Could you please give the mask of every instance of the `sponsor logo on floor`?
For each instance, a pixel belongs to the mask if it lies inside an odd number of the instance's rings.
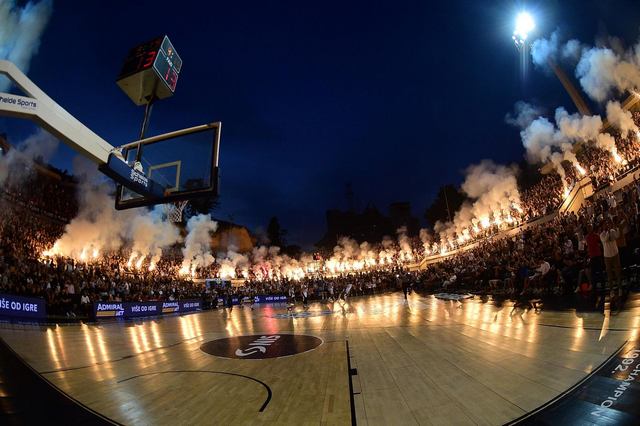
[[[236,359],[259,359],[276,358],[300,354],[314,349],[322,344],[322,340],[317,337],[308,335],[288,334],[270,334],[266,335],[258,335],[238,336],[218,339],[204,343],[199,347],[203,352],[220,357]]]
[[[598,425],[602,424],[631,425],[640,425],[640,344],[636,341],[628,342],[594,373],[575,387],[551,402],[529,414],[515,421],[511,424],[581,424]]]

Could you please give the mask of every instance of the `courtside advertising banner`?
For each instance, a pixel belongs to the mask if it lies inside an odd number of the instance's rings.
[[[11,295],[0,294],[0,315],[27,318],[40,319],[46,317],[46,309],[44,299],[38,298],[23,297]]]
[[[287,295],[256,295],[254,299],[254,303],[283,303],[287,302]],[[218,297],[218,303],[221,305],[226,305],[227,301],[227,298]],[[238,297],[234,296],[232,298],[232,304],[237,306],[240,302]],[[250,297],[245,296],[243,299],[243,304],[251,301]]]
[[[127,318],[149,316],[159,315],[163,313],[162,308],[163,302],[130,302],[128,303],[124,303],[124,317]]]
[[[255,297],[255,303],[282,303],[287,301],[287,296],[283,295],[260,295]]]
[[[199,300],[186,300],[182,301],[179,301],[180,312],[191,312],[198,311],[202,309],[202,302]]]
[[[183,300],[179,301],[155,302],[102,302],[94,303],[94,313],[96,318],[131,318],[175,313],[194,312],[202,309],[202,302],[198,300]]]

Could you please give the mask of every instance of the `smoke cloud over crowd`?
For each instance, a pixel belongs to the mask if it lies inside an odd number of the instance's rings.
[[[52,0],[43,0],[39,2],[29,2],[20,6],[16,0],[2,0],[0,4],[0,59],[8,60],[14,63],[22,72],[27,73],[33,56],[39,49],[41,37],[51,16],[52,10]],[[10,83],[6,78],[0,78],[0,92],[6,91]]]
[[[0,151],[0,185],[4,184],[7,180],[15,184],[29,177],[34,170],[33,168],[36,161],[43,163],[47,163],[56,151],[58,144],[58,140],[48,133],[43,130],[39,130],[17,145],[17,147],[6,152]]]

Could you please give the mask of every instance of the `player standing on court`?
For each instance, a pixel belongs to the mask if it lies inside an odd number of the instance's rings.
[[[290,313],[292,311],[295,305],[295,288],[293,283],[291,283],[288,290],[288,300],[287,309]]]
[[[347,299],[350,292],[353,286],[351,282],[349,281],[347,284],[339,297],[339,298],[343,299],[346,304],[347,300]]]
[[[305,283],[303,283],[301,289],[302,298],[303,304],[303,306],[306,310],[308,307],[308,285]]]

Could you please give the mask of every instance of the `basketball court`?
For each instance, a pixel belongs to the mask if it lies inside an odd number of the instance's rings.
[[[640,308],[634,307],[616,314],[514,310],[510,303],[499,305],[476,298],[459,302],[412,295],[406,304],[400,292],[352,299],[347,305],[314,303],[307,312],[300,307],[290,315],[284,305],[264,305],[254,310],[235,308],[230,312],[224,309],[135,321],[112,321],[86,325],[49,326],[2,324],[0,335],[30,366],[73,399],[119,424],[351,424],[353,415],[356,424],[504,424],[532,412],[557,397],[568,398],[572,387],[586,378],[612,357],[634,344],[640,324]],[[583,413],[570,412],[574,421],[597,410],[598,405],[592,401]],[[616,423],[625,423],[624,412],[608,407],[608,415],[619,413]],[[623,364],[640,370],[629,354]],[[591,417],[596,425],[603,417]]]

